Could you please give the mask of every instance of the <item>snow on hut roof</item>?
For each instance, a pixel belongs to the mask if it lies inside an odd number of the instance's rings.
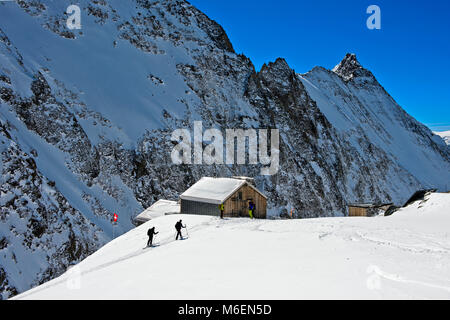
[[[381,207],[385,206],[392,205],[392,203],[349,203],[348,206],[351,207],[368,208],[374,208]]]
[[[145,222],[152,219],[169,214],[176,214],[180,213],[180,205],[175,201],[166,200],[160,199],[151,206],[137,216],[135,220],[139,222]]]
[[[222,203],[230,196],[242,186],[246,184],[253,188],[260,193],[259,191],[249,184],[244,180],[240,179],[226,178],[220,178],[204,177],[196,183],[182,194],[180,198],[184,200],[188,200],[209,203],[218,204]]]

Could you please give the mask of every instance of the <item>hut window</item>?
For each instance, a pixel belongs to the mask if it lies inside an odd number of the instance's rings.
[[[238,199],[241,200],[242,200],[242,192],[239,192],[238,195]]]

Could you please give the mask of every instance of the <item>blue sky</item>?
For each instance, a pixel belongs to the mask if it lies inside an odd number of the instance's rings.
[[[224,27],[236,51],[244,54],[252,60],[258,70],[264,62],[273,61],[278,57],[284,57],[292,68],[303,74],[318,65],[328,68],[334,67],[348,52],[355,53],[363,66],[372,71],[382,85],[406,111],[433,130],[450,130],[450,0],[387,0],[366,1],[362,0],[315,0],[311,1],[295,0],[191,0],[190,2]],[[366,12],[368,5],[378,5],[381,10],[381,30],[369,30],[366,26],[366,21],[369,16]]]

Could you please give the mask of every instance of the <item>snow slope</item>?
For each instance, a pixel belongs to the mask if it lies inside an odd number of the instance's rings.
[[[184,222],[188,224],[190,239],[182,241],[174,241],[173,225],[181,215],[160,217],[137,228],[114,240],[58,278],[19,295],[17,299],[306,299],[314,298],[337,299],[450,299],[450,193],[435,193],[387,217],[365,218],[324,218],[297,220],[265,220],[229,219],[222,221],[214,217],[194,216],[182,216]],[[160,246],[143,250],[146,240],[146,230],[151,226],[156,226],[160,233],[156,239]]]

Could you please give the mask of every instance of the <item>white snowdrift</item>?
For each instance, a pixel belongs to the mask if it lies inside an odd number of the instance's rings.
[[[389,217],[363,218],[328,218],[297,220],[263,220],[233,219],[221,220],[214,217],[178,215],[160,217],[150,221],[114,240],[58,278],[19,295],[16,299],[309,299],[313,298],[336,299],[450,299],[450,193],[436,193],[401,210]],[[181,217],[186,224],[191,238],[183,241],[174,241],[174,224]],[[146,230],[154,225],[160,233],[155,240],[160,244],[154,248],[142,250],[146,243]]]

